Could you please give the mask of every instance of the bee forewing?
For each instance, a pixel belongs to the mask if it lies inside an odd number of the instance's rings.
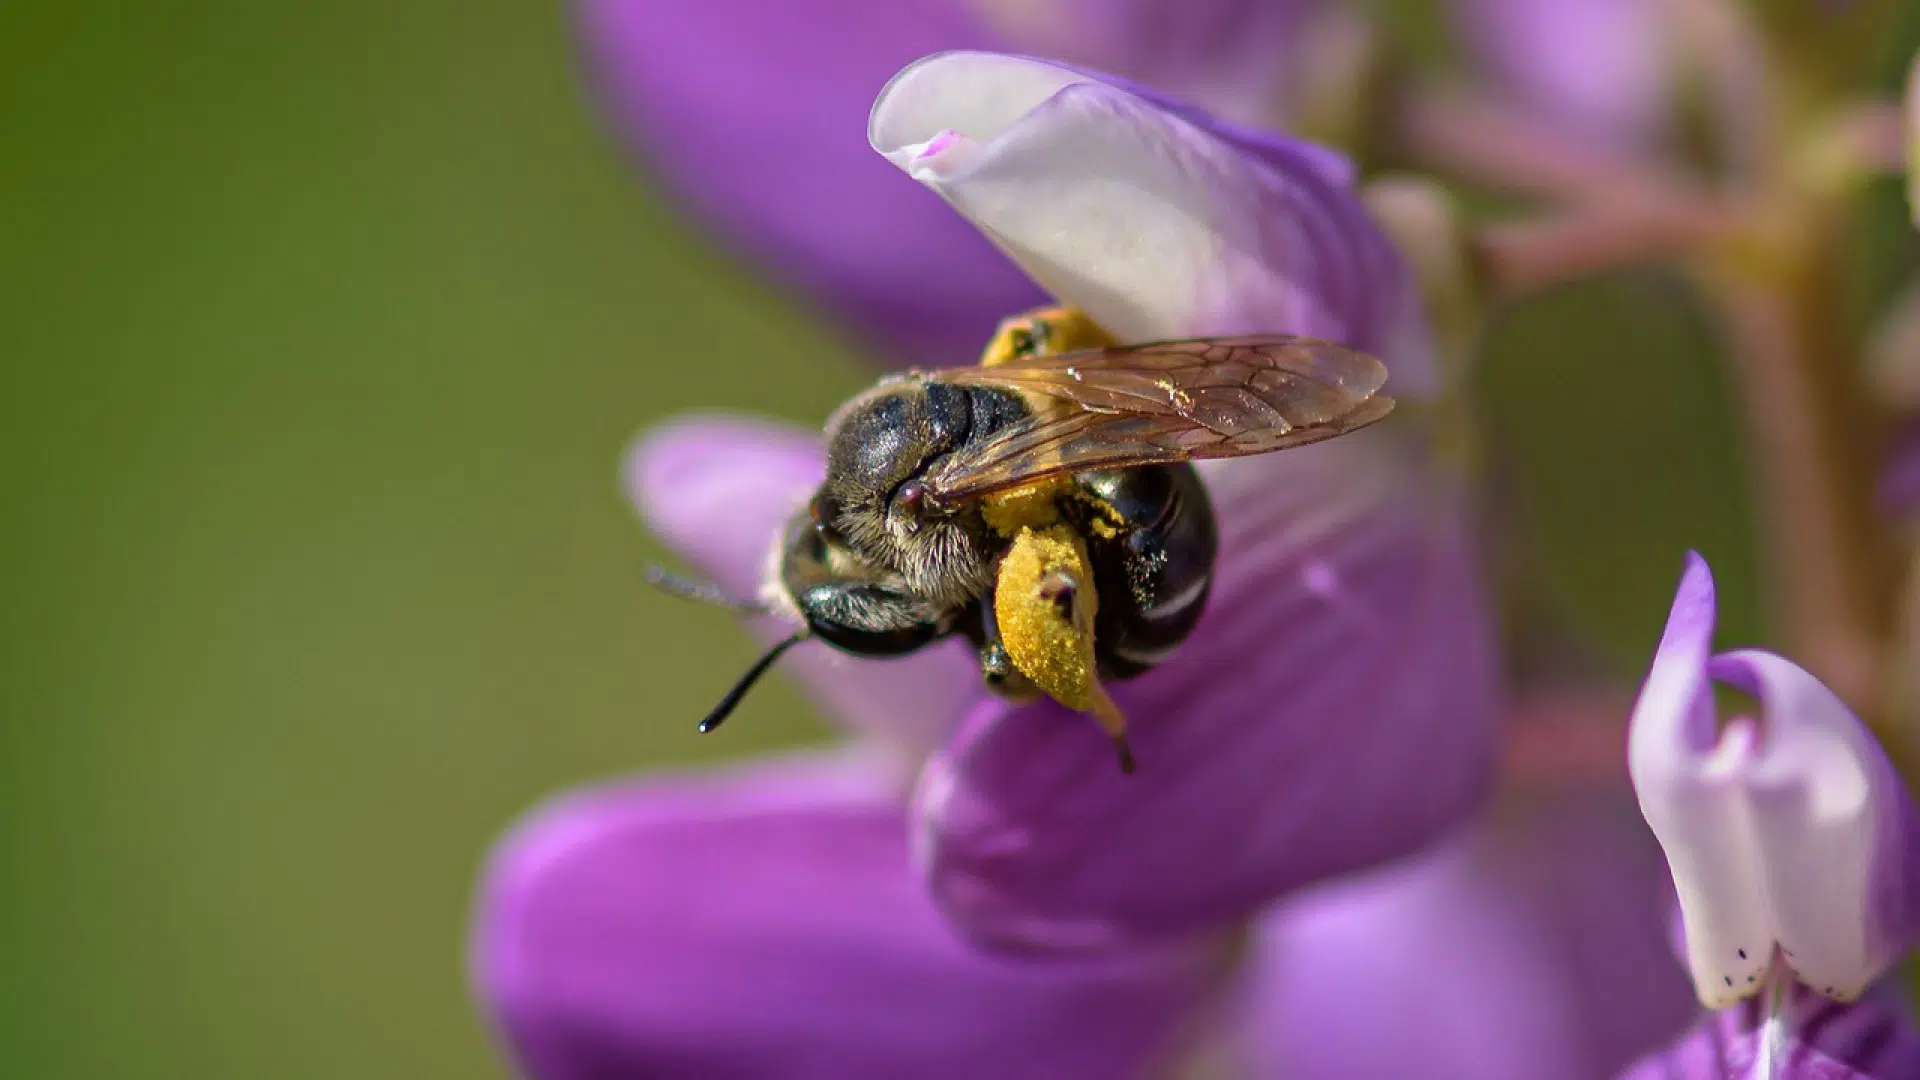
[[[980,494],[1066,471],[1261,454],[1329,438],[1377,421],[1391,411],[1393,400],[1375,395],[1386,380],[1386,368],[1375,358],[1333,343],[1283,334],[1154,343],[1037,357],[995,367],[945,369],[932,377],[957,383],[996,386],[1055,399],[1060,402],[952,457],[928,479],[937,496],[948,499]]]

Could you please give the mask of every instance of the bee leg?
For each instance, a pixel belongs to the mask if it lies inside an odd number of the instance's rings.
[[[1016,666],[1002,639],[990,591],[979,606],[980,620],[978,654],[983,680],[990,690],[1004,697],[1019,700],[1031,698],[1037,689]]]
[[[1108,735],[1116,750],[1119,768],[1123,774],[1132,775],[1136,770],[1136,764],[1127,735],[1127,723],[1125,715],[1096,681],[1092,686],[1092,701],[1088,710]]]
[[[1018,674],[1002,642],[992,642],[980,650],[979,657],[983,677],[991,688],[999,691],[1012,678]]]
[[[1068,525],[1058,524],[1039,529],[1021,528],[1002,561],[991,605],[997,622],[996,634],[1014,665],[1037,687],[1068,708],[1091,715],[1114,743],[1122,772],[1134,772],[1125,716],[1104,689],[1096,673],[1094,630],[1099,599],[1083,541]]]
[[[1127,735],[1127,720],[1124,713],[1108,694],[1096,676],[1089,676],[1084,691],[1085,696],[1084,711],[1091,715],[1107,734],[1115,747],[1120,769],[1123,774],[1132,775],[1136,770],[1136,764]]]
[[[1122,774],[1132,775],[1137,769],[1127,736],[1127,721],[1125,715],[1107,693],[1097,676],[1090,669],[1082,686],[1080,707],[1095,719],[1114,744]],[[1039,581],[1036,593],[1043,602],[1051,606],[1059,619],[1070,626],[1079,621],[1077,609],[1094,595],[1089,590],[1083,598],[1080,577],[1069,570],[1058,568],[1048,571]],[[1090,652],[1093,638],[1089,628],[1085,636]],[[1090,613],[1083,620],[1090,625],[1092,619]]]

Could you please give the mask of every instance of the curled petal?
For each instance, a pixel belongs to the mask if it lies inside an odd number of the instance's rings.
[[[1920,1036],[1895,1012],[1869,1000],[1844,1005],[1802,989],[1790,989],[1784,1007],[1774,1017],[1764,1014],[1759,997],[1708,1015],[1680,1042],[1643,1060],[1625,1074],[1621,1080],[1889,1080],[1920,1075]]]
[[[1754,696],[1760,703],[1764,741],[1744,768],[1753,844],[1764,853],[1763,867],[1776,937],[1802,979],[1814,987],[1838,986],[1847,998],[1859,994],[1862,971],[1877,977],[1913,940],[1920,882],[1920,851],[1911,802],[1897,773],[1867,729],[1827,687],[1791,662],[1755,649],[1717,655],[1708,668],[1713,676]]]
[[[1584,796],[1517,808],[1416,858],[1324,886],[1284,903],[1258,925],[1242,1027],[1248,1076],[1330,1080],[1603,1080],[1679,1031],[1696,1010],[1667,949],[1659,897],[1662,867],[1631,807],[1611,798]]]
[[[476,923],[471,962],[480,995],[520,1062],[536,1080],[597,1080],[616,1077],[766,1080],[1022,1077],[1068,1080],[1134,1076],[1174,1047],[1203,990],[1208,960],[1193,952],[1086,962],[1027,963],[986,956],[967,947],[934,912],[910,871],[898,802],[859,763],[813,759],[720,775],[636,783],[574,795],[534,815],[504,841],[490,862]]]
[[[769,423],[738,418],[705,418],[669,424],[642,438],[627,455],[626,478],[632,498],[658,537],[734,596],[754,597],[772,570],[776,546],[784,526],[817,486],[825,468],[819,437]],[[854,658],[822,644],[804,644],[782,660],[782,671],[796,678],[825,712],[851,730],[876,737],[917,761],[951,730],[965,704],[979,693],[978,668],[956,641],[901,658],[880,660]],[[761,618],[755,628],[765,642],[786,635],[792,624]],[[657,603],[683,603],[662,596]],[[690,619],[708,614],[689,610]]]
[[[1691,554],[1671,616],[1630,724],[1628,762],[1643,813],[1665,851],[1678,894],[1695,992],[1709,1006],[1727,1005],[1759,990],[1778,945],[1786,962],[1810,986],[1839,1001],[1856,998],[1911,943],[1920,893],[1920,853],[1912,803],[1886,757],[1862,724],[1825,686],[1786,659],[1750,649],[1709,659],[1714,610],[1712,579],[1704,561]],[[1710,677],[1733,685],[1758,699],[1761,715],[1715,730]]]
[[[936,199],[904,183],[863,145],[858,121],[875,93],[900,66],[935,49],[989,44],[989,31],[956,0],[721,0],[715,3],[664,4],[627,0],[579,0],[579,20],[591,82],[610,117],[670,190],[723,238],[883,347],[897,365],[968,363],[1003,315],[1041,302],[1039,290]]]
[[[983,53],[947,53],[906,67],[879,95],[868,125],[873,148],[943,197],[1058,299],[1081,308],[1123,342],[1278,330],[1331,339],[1376,353],[1392,371],[1391,392],[1405,396],[1429,392],[1433,384],[1431,349],[1411,273],[1350,190],[1351,168],[1341,157],[1319,147],[1231,127],[1154,94],[1051,63]]]
[[[1048,704],[979,706],[923,775],[915,800],[923,858],[941,906],[976,939],[1011,948],[1103,948],[1240,921],[1293,888],[1411,852],[1459,823],[1479,803],[1490,777],[1497,706],[1492,648],[1456,494],[1439,477],[1395,459],[1399,443],[1367,432],[1268,458],[1226,462],[1206,473],[1220,514],[1221,542],[1213,598],[1189,640],[1162,667],[1110,688],[1130,719],[1139,773],[1124,777],[1089,719]]]

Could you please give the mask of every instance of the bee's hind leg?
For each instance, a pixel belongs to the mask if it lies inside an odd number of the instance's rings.
[[[1100,686],[1095,682],[1093,689],[1093,699],[1087,711],[1108,735],[1116,751],[1119,768],[1123,774],[1132,775],[1136,770],[1136,763],[1127,735],[1127,723],[1125,715]]]
[[[1013,665],[1038,688],[1068,708],[1090,715],[1113,742],[1123,774],[1135,771],[1124,714],[1102,686],[1098,675],[1094,635],[1099,598],[1083,540],[1064,522],[1039,529],[1021,528],[1000,564],[991,603],[997,624],[996,633]]]
[[[1000,696],[1015,701],[1028,701],[1041,696],[1041,689],[1016,666],[1002,637],[995,609],[995,594],[990,590],[978,605],[977,623],[973,612],[969,610],[965,633],[976,644],[983,680],[988,688]],[[1096,681],[1089,689],[1087,710],[1114,744],[1120,770],[1129,775],[1136,771],[1136,764],[1127,735],[1127,722],[1124,714]]]
[[[978,604],[978,625],[969,636],[975,640],[983,680],[987,687],[998,695],[1017,701],[1029,700],[1038,695],[1039,690],[1015,665],[1001,636],[994,606],[994,599],[991,589]]]

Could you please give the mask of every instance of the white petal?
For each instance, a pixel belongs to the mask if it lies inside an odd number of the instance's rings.
[[[952,53],[928,58],[904,70],[879,96],[870,119],[869,140],[877,151],[946,199],[1048,291],[1081,308],[1122,341],[1277,331],[1329,338],[1376,352],[1390,366],[1396,394],[1418,393],[1432,382],[1425,327],[1407,269],[1339,177],[1346,169],[1322,149],[1227,128],[1192,112],[1055,64],[990,54]]]
[[[1194,204],[1195,190],[1153,167],[1154,141],[1144,137],[1140,125],[1178,124],[1142,103],[1131,116],[1119,117],[1115,98],[1124,97],[1068,70],[1030,61],[964,54],[927,60],[904,71],[877,101],[869,134],[877,150],[945,197],[1049,291],[1086,309],[1097,322],[1124,341],[1228,331],[1195,324],[1203,283],[1192,267],[1214,264],[1230,257],[1211,225],[1212,209]],[[963,168],[947,167],[940,157],[913,156],[927,125],[960,132],[984,148]],[[1204,163],[1177,159],[1162,164],[1184,172]],[[1141,183],[1141,173],[1161,173]]]
[[[1724,1007],[1757,991],[1776,945],[1772,919],[1766,905],[1765,872],[1755,845],[1737,772],[1744,756],[1750,752],[1755,735],[1750,723],[1730,727],[1727,737],[1710,753],[1690,760],[1687,768],[1670,771],[1663,782],[1633,774],[1642,812],[1667,856],[1686,932],[1687,960],[1698,998],[1709,1007]],[[1635,711],[1635,733],[1654,726]]]
[[[1899,781],[1877,744],[1849,709],[1820,681],[1785,659],[1761,651],[1738,651],[1715,658],[1711,673],[1753,694],[1761,701],[1766,735],[1743,771],[1755,842],[1764,855],[1765,885],[1778,939],[1803,983],[1833,998],[1852,1001],[1895,959],[1906,944],[1883,920],[1874,895],[1881,872],[1900,882],[1906,856],[1900,830]]]
[[[1737,771],[1754,738],[1750,725],[1734,726],[1724,740],[1715,740],[1712,692],[1707,673],[1715,613],[1714,583],[1704,561],[1691,553],[1667,625],[1630,721],[1628,745],[1629,770],[1643,814],[1667,856],[1686,929],[1688,964],[1700,1000],[1716,1008],[1755,992],[1776,945],[1765,901],[1760,855],[1753,842]]]
[[[1913,903],[1912,809],[1891,766],[1864,727],[1826,687],[1787,660],[1755,650],[1710,657],[1714,610],[1713,582],[1704,561],[1691,555],[1666,629],[1634,711],[1629,731],[1629,768],[1644,816],[1664,850],[1676,885],[1696,993],[1710,1008],[1729,1004],[1760,989],[1777,944],[1803,983],[1828,996],[1849,1001],[1882,973],[1911,939]],[[1715,736],[1711,676],[1741,687],[1761,701],[1760,720],[1735,720]]]
[[[871,146],[904,169],[903,151],[915,144],[928,141],[944,130],[953,130],[981,143],[994,139],[1046,99],[1068,85],[1090,81],[1087,77],[1058,65],[988,53],[954,52],[933,56],[905,68],[882,90],[870,115],[868,133]]]

